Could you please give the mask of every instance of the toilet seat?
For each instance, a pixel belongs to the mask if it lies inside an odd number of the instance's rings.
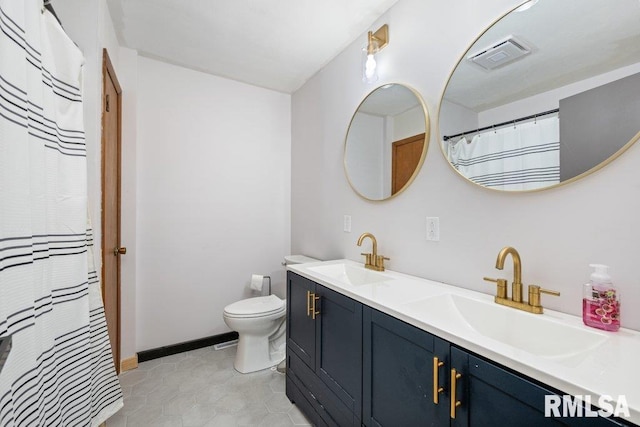
[[[225,307],[224,312],[225,316],[233,318],[249,318],[264,317],[286,312],[285,301],[274,295],[268,295],[270,296],[254,297],[238,301]]]

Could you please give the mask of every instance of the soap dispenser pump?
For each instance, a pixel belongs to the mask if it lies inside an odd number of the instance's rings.
[[[617,289],[613,286],[611,278],[608,273],[608,266],[600,264],[591,264],[589,265],[596,270],[591,275],[591,281],[584,285],[583,304],[583,321],[585,325],[608,331],[617,331],[620,327],[620,303]]]

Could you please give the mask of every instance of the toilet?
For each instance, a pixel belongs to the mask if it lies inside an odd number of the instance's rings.
[[[285,359],[286,330],[286,300],[281,299],[274,295],[268,295],[244,299],[233,303],[226,306],[223,313],[223,318],[228,327],[239,334],[236,356],[234,362],[234,368],[241,373],[248,373],[262,370],[277,365]],[[315,262],[319,260],[301,255],[290,255],[285,257],[283,265]]]

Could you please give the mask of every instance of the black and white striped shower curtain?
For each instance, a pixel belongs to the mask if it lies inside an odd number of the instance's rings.
[[[534,190],[559,183],[560,178],[559,137],[559,120],[557,116],[545,118],[488,131],[473,135],[470,141],[465,137],[455,142],[445,142],[449,160],[460,173],[469,179],[485,187],[509,191]]]
[[[87,169],[81,86],[83,56],[52,15],[43,8],[42,0],[0,0],[0,337],[12,335],[12,350],[0,375],[0,426],[80,426],[99,425],[122,406],[122,395],[115,371],[107,332],[98,276],[93,266],[92,236],[87,217]]]

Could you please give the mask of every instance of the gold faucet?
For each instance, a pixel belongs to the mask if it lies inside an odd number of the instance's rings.
[[[512,255],[514,276],[512,284],[512,300],[516,302],[522,302],[522,290],[521,267],[521,258],[515,248],[511,247],[504,247],[498,254],[495,267],[500,270],[503,270],[506,257],[510,254]]]
[[[361,246],[365,238],[369,237],[372,242],[372,253],[362,253],[365,257],[365,268],[370,269],[377,271],[385,271],[384,260],[389,260],[389,258],[377,254],[377,241],[374,235],[368,232],[364,232],[359,238],[357,242],[357,246]]]
[[[512,296],[510,300],[507,296],[507,279],[495,279],[484,277],[484,280],[493,282],[497,284],[497,293],[495,299],[496,303],[537,314],[543,314],[543,308],[540,302],[540,294],[544,293],[556,296],[560,296],[559,292],[541,288],[536,285],[528,285],[528,292],[529,296],[528,303],[522,302],[522,290],[523,288],[521,274],[521,259],[519,254],[515,248],[507,246],[503,248],[498,254],[496,262],[496,268],[502,271],[507,255],[511,255],[513,260],[514,270],[514,278],[512,284]]]

